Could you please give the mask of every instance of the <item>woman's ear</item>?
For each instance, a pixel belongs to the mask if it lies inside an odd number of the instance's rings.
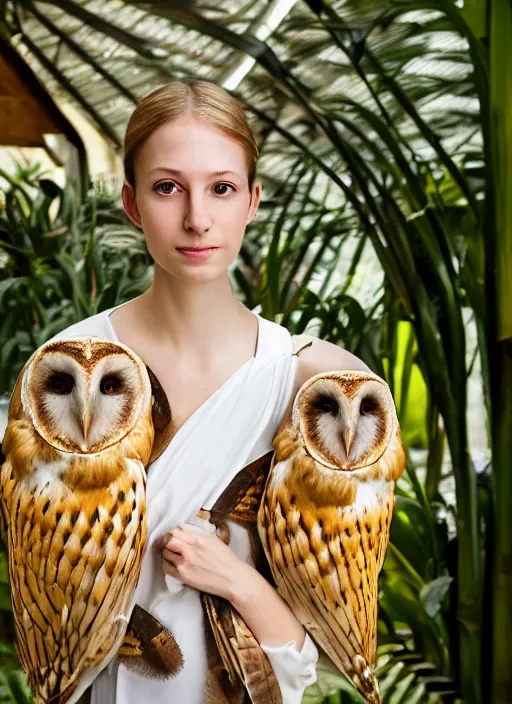
[[[251,195],[248,214],[246,222],[246,225],[252,221],[256,215],[260,201],[261,197],[262,185],[260,182],[255,182],[253,185]]]
[[[125,181],[122,190],[122,198],[124,209],[130,219],[137,227],[142,228],[141,220],[136,201],[135,191],[132,186]]]

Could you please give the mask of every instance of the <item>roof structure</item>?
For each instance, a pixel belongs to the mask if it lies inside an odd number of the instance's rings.
[[[323,4],[314,0],[218,0],[217,4],[207,0],[57,0],[49,3],[36,0],[6,0],[0,6],[0,33],[4,34],[52,94],[73,101],[114,147],[121,148],[126,124],[136,102],[154,88],[178,77],[193,75],[225,85],[249,105],[258,128],[272,120],[312,123],[296,96],[330,107],[337,102],[346,110],[349,102],[374,107],[372,90],[359,74],[354,59],[371,49],[394,76],[399,71],[405,90],[410,86],[420,103],[419,110],[429,112],[439,131],[444,129],[435,100],[440,97],[459,120],[457,134],[449,127],[439,135],[451,143],[449,151],[476,145],[475,114],[478,110],[467,78],[472,72],[465,41],[448,28],[438,12],[411,12],[393,24],[380,24],[380,17],[390,4],[382,0],[330,0],[330,5],[343,22],[330,37],[318,19]],[[394,118],[401,121],[408,136],[414,133],[414,122],[395,111]],[[246,77],[236,74],[249,56],[257,62]],[[308,142],[321,136],[321,129],[308,130]]]
[[[80,137],[26,63],[6,41],[0,38],[0,146],[45,147],[44,134],[65,134],[75,146],[81,147]]]
[[[191,75],[219,82],[238,66],[241,56],[240,52],[186,24],[193,17],[201,25],[200,16],[193,11],[178,9],[183,3],[173,2],[134,4],[117,0],[76,2],[72,0],[51,3],[29,2],[9,2],[5,20],[17,51],[44,81],[53,94],[64,94],[78,105],[111,144],[120,148],[129,115],[140,98],[154,88],[176,78]],[[237,2],[223,0],[218,10],[210,13],[226,27],[226,34],[256,30],[265,23],[264,8],[278,5],[282,0],[267,3],[263,0],[255,0],[242,9]]]
[[[88,182],[85,149],[81,138],[73,126],[60,110],[53,99],[29,66],[12,46],[0,36],[0,146],[41,147],[50,152],[50,148],[45,139],[45,134],[63,134],[77,151],[80,174],[84,186]]]
[[[394,197],[402,204],[402,192],[396,181],[394,143],[414,171],[429,170],[433,186],[455,200],[461,194],[444,166],[452,159],[456,161],[451,173],[468,161],[482,165],[482,141],[479,110],[467,41],[455,32],[449,18],[436,10],[406,11],[390,7],[388,0],[233,0],[71,0],[5,0],[0,5],[0,30],[54,96],[73,102],[114,148],[121,150],[127,121],[137,101],[157,86],[190,74],[225,86],[244,103],[262,152],[257,171],[266,184],[267,209],[285,201],[283,194],[292,190],[297,197],[286,215],[292,218],[309,203],[323,214],[322,223],[332,230],[328,256],[339,257],[335,242],[348,232],[361,236],[360,204],[393,188]],[[300,225],[311,227],[315,219],[306,209]],[[361,181],[368,183],[366,196],[361,195]],[[247,61],[256,61],[248,73],[244,67]],[[279,217],[275,209],[268,219]],[[440,148],[448,155],[439,159]],[[406,214],[410,204],[403,202]]]

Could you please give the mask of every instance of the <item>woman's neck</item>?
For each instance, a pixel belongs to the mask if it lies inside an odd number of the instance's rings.
[[[142,321],[151,339],[173,351],[176,357],[182,357],[193,350],[195,359],[211,359],[213,348],[225,349],[226,338],[238,337],[247,325],[254,325],[254,321],[249,320],[251,314],[233,295],[227,274],[223,277],[210,282],[188,283],[171,278],[156,265],[154,279],[149,289],[135,301],[137,305],[138,319]]]

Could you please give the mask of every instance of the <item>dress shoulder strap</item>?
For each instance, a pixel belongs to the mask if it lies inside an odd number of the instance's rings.
[[[312,345],[314,341],[318,339],[318,338],[312,335],[306,334],[300,334],[298,335],[292,335],[293,355],[299,355],[300,351]]]
[[[262,335],[258,344],[258,355],[260,359],[265,360],[284,353],[294,356],[298,355],[302,349],[310,346],[318,338],[314,335],[306,334],[292,335],[287,328],[267,319],[260,317],[260,330]]]
[[[261,361],[265,362],[282,354],[292,354],[292,337],[289,331],[284,327],[266,318],[259,316],[260,322],[260,330],[261,336],[258,342],[258,349],[257,356]]]

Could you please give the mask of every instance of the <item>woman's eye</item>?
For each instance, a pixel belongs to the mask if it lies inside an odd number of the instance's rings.
[[[158,192],[165,194],[169,194],[173,192],[174,191],[171,190],[176,188],[175,184],[171,182],[164,182],[156,185],[155,188]]]
[[[218,195],[224,195],[227,193],[227,189],[229,189],[234,190],[232,186],[228,184],[216,184],[214,187],[214,192]]]

